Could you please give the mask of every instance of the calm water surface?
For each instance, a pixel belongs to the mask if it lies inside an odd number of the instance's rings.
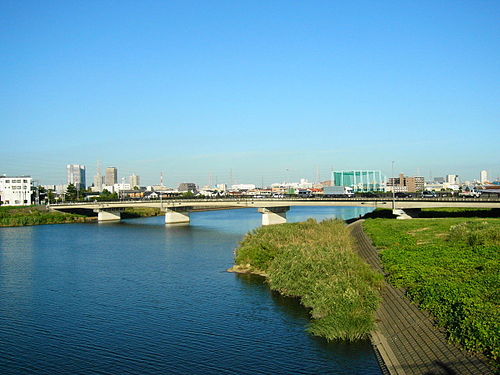
[[[381,374],[369,341],[352,344],[327,342],[304,332],[308,322],[307,312],[294,300],[272,293],[259,277],[232,274],[224,271],[233,264],[233,250],[246,232],[260,225],[261,216],[253,209],[192,213],[190,226],[164,226],[162,217],[127,220],[114,224],[87,224],[53,225],[0,229],[0,374]],[[319,219],[330,217],[350,218],[367,212],[364,208],[303,208],[288,211],[289,221],[301,221],[311,217]]]

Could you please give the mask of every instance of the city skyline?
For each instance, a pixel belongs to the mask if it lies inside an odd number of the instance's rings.
[[[120,177],[139,174],[143,185],[158,183],[163,172],[166,186],[191,181],[201,185],[212,181],[262,184],[305,177],[314,182],[319,168],[321,180],[328,178],[330,170],[357,169],[380,170],[391,178],[391,163],[395,160],[395,174],[430,177],[458,174],[462,180],[479,179],[480,170],[487,170],[491,180],[500,177],[500,107],[500,94],[495,78],[500,74],[498,41],[500,4],[496,2],[421,2],[413,4],[362,1],[356,4],[321,1],[306,4],[275,1],[264,4],[220,1],[210,4],[192,4],[188,2],[148,3],[121,2],[120,6],[96,2],[75,3],[26,1],[0,3],[1,30],[0,93],[3,99],[0,114],[5,142],[0,152],[0,174],[29,175],[48,184],[65,183],[65,164],[86,164],[88,186],[97,170],[97,160],[118,168]]]
[[[259,181],[251,181],[241,180],[237,172],[231,170],[225,175],[220,175],[208,174],[205,180],[198,181],[193,178],[175,181],[162,172],[157,176],[157,180],[149,180],[144,183],[135,183],[133,182],[144,181],[142,175],[135,172],[129,173],[122,173],[120,167],[106,167],[104,176],[100,171],[98,166],[94,175],[88,177],[87,187],[96,186],[96,180],[100,178],[102,186],[108,186],[123,182],[131,184],[131,186],[145,186],[162,185],[174,188],[182,183],[192,182],[199,186],[215,186],[219,184],[233,185],[249,183],[253,184],[258,187],[267,187],[277,183],[289,183],[296,182],[305,178],[306,182],[317,183],[324,181],[333,181],[333,172],[343,171],[348,172],[353,170],[362,171],[359,169],[332,169],[321,174],[320,168],[315,169],[313,177],[304,176],[294,177],[293,170],[285,170],[282,178],[270,176],[265,179],[262,175]],[[412,174],[394,170],[394,176],[381,172],[380,179],[384,181],[388,181],[394,178],[398,179],[402,175],[409,177],[423,177],[423,181],[432,182],[438,179],[449,180],[450,176],[458,178],[459,183],[470,182],[489,182],[500,181],[500,178],[490,178],[490,172],[486,170],[482,170],[477,173],[477,176],[469,179],[459,175],[446,173],[447,174],[437,176],[418,173]],[[47,182],[42,179],[33,179],[41,185],[64,185],[60,183]],[[87,169],[85,165],[78,165],[85,170]],[[106,178],[113,179],[106,182]],[[484,176],[489,177],[484,180]]]

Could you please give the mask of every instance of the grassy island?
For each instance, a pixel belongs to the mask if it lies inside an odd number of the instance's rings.
[[[95,220],[82,215],[58,212],[56,211],[51,211],[44,206],[6,206],[4,207],[0,207],[0,226],[22,226],[47,224],[66,223],[85,222]]]
[[[387,219],[369,219],[364,222],[365,231],[369,234],[378,248],[382,250],[382,260],[390,282],[396,286],[406,288],[408,296],[422,308],[431,312],[437,320],[439,325],[446,329],[451,340],[460,343],[467,349],[483,353],[498,362],[500,351],[500,218],[441,218],[435,219],[393,220]]]
[[[379,291],[382,281],[382,276],[374,271],[356,254],[349,230],[342,220],[327,220],[319,223],[311,219],[302,223],[292,223],[261,227],[248,234],[243,240],[236,252],[236,265],[232,271],[257,273],[265,276],[271,288],[286,296],[299,297],[303,305],[310,309],[312,320],[309,330],[312,334],[324,337],[330,340],[337,339],[353,340],[365,337],[374,329],[374,315],[380,301]]]

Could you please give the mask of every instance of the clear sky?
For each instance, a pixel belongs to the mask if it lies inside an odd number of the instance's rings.
[[[87,165],[87,182],[91,184],[98,159],[105,166],[117,166],[121,178],[136,172],[145,184],[158,183],[162,171],[167,185],[175,186],[184,180],[206,185],[211,174],[213,182],[231,182],[264,184],[303,177],[316,180],[317,170],[324,181],[332,169],[380,169],[389,177],[393,159],[396,172],[437,176],[455,173],[466,179],[479,178],[480,169],[488,169],[495,179],[500,173],[500,1],[313,1],[146,1],[35,1],[1,0],[0,5],[0,121],[1,127],[0,174],[30,174],[44,184],[65,183],[67,163]]]

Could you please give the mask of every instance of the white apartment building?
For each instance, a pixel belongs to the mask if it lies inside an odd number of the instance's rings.
[[[485,184],[483,183],[488,182],[488,172],[486,170],[482,170],[480,173],[480,183]]]
[[[240,190],[238,191],[245,190],[252,190],[256,188],[255,184],[235,184],[231,186],[232,191],[233,190]]]
[[[0,204],[8,206],[27,205],[31,205],[32,203],[31,199],[32,191],[32,178],[28,176],[0,176]]]
[[[449,184],[454,184],[452,185],[459,184],[459,176],[457,175],[453,175],[451,174],[446,176],[446,182]]]

